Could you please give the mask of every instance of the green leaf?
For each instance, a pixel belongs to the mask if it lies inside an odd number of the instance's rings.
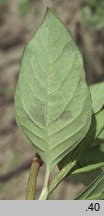
[[[98,176],[83,192],[77,197],[76,196],[75,200],[104,200],[104,172]]]
[[[85,81],[85,75],[82,56],[71,35],[64,25],[55,15],[52,10],[48,9],[42,23],[34,35],[31,41],[26,46],[23,57],[17,86],[16,90],[15,101],[16,119],[18,124],[32,144],[36,147],[38,153],[47,166],[47,170],[52,170],[54,167],[60,160],[77,146],[85,136],[90,126],[92,113],[91,100],[88,88]]]
[[[81,13],[84,19],[88,25],[95,29],[99,29],[103,27],[104,25],[104,0],[85,0],[84,2],[84,6],[82,10],[81,9]]]
[[[104,109],[95,115],[96,117],[96,130],[95,139],[100,136],[100,135],[104,129]]]
[[[90,172],[100,168],[104,167],[104,162],[101,162],[93,164],[77,169],[71,173],[71,175],[76,174],[88,172]]]
[[[0,0],[0,6],[4,5],[7,1],[8,0]]]
[[[92,164],[99,162],[104,162],[104,144],[99,144],[101,145],[91,146],[90,148],[86,149],[86,153],[85,156],[80,157],[80,161],[79,162],[82,167],[87,165]]]
[[[104,143],[104,129],[103,129],[98,138],[103,142],[100,143]]]
[[[81,166],[85,166],[90,164],[99,162],[103,161],[101,159],[104,155],[104,153],[102,156],[102,153],[100,149],[100,145],[95,146],[94,144],[92,147],[91,143],[92,145],[97,140],[99,139],[99,135],[100,135],[104,128],[104,110],[101,111],[95,115],[96,121],[96,130],[95,137],[93,141],[94,142],[90,142],[90,135],[89,138],[87,141],[90,145],[88,145],[88,148],[85,148],[83,152],[83,148],[81,149],[79,158],[78,162]],[[92,130],[91,132],[91,129],[89,133],[91,134]]]
[[[32,5],[31,4],[30,0],[21,0],[19,3],[18,7],[20,14],[20,15],[25,16],[29,11]]]
[[[95,116],[93,115],[90,128],[87,134],[84,139],[83,139],[79,145],[80,146],[75,147],[77,148],[75,149],[66,155],[58,164],[59,171],[60,170],[64,168],[64,166],[65,166],[69,164],[71,160],[72,161],[74,159],[76,159],[78,161],[82,154],[84,158],[84,154],[89,145],[91,145],[95,138],[96,128],[96,123]]]
[[[61,169],[72,160],[73,155],[75,155],[74,158],[75,160],[76,158],[81,167],[91,164],[89,163],[97,163],[98,157],[100,157],[102,153],[100,155],[100,151],[98,152],[99,156],[97,156],[97,153],[98,147],[92,146],[92,145],[99,136],[103,130],[104,128],[104,110],[101,111],[95,115],[93,113],[93,116],[90,128],[87,134],[83,140],[81,142],[79,146],[75,150],[71,152],[67,155],[60,161],[58,165],[59,169]],[[93,153],[93,151],[96,152],[96,157]],[[99,161],[100,163],[100,160]]]
[[[0,95],[4,95],[8,93],[9,91],[10,93],[10,89],[6,87],[0,85]]]
[[[104,105],[104,94],[103,96],[104,88],[104,82],[100,82],[100,83],[90,85],[90,89],[92,100],[92,105],[94,113],[96,113],[100,111]]]
[[[52,181],[50,185],[49,186],[49,194],[53,192],[53,191],[59,184],[67,174],[68,173],[70,172],[71,175],[72,170],[76,165],[76,161],[73,161],[71,162],[62,169],[55,177]]]
[[[104,166],[104,144],[101,144],[101,142],[104,143],[103,134],[103,132],[100,132],[103,130],[104,126],[104,110],[101,111],[95,115],[93,115],[91,126],[86,136],[81,142],[81,144],[77,147],[76,151],[74,150],[70,153],[63,159],[59,162],[58,166],[60,170],[64,169],[65,166],[68,166],[74,155],[74,159],[78,160],[77,161],[76,163],[77,165],[74,169],[72,174],[83,174],[87,173],[87,180],[88,182],[91,178],[91,173],[93,171],[99,171],[100,173],[100,169]],[[100,143],[96,145],[94,143],[96,141]],[[67,177],[70,176],[70,172],[68,172]],[[101,137],[102,134],[102,139]],[[78,168],[81,167],[83,168]],[[92,177],[93,179],[93,174]],[[95,145],[92,145],[93,144]],[[95,174],[96,176],[96,173]],[[86,176],[85,177],[86,179]]]

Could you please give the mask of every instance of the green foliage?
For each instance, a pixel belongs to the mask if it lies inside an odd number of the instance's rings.
[[[104,82],[100,82],[102,83],[93,84],[90,86],[90,90],[92,99],[92,105],[94,113],[97,113],[98,112],[103,108],[104,104],[104,95],[102,94],[104,91]]]
[[[104,200],[104,173],[100,174],[87,188],[75,199],[78,200]]]
[[[103,108],[104,104],[104,100],[101,93],[104,92],[104,82],[90,86],[90,92],[86,82],[82,56],[71,35],[64,25],[55,15],[53,11],[48,8],[45,17],[42,23],[35,33],[33,37],[26,47],[23,55],[20,72],[17,85],[15,97],[15,110],[17,123],[28,139],[35,147],[39,156],[46,166],[46,171],[43,189],[39,199],[47,199],[48,195],[55,189],[62,179],[69,175],[86,172],[89,172],[95,170],[104,166],[104,162],[101,158],[102,151],[101,150],[101,141],[104,136],[104,112]],[[50,175],[53,169],[58,163],[59,173],[49,181]],[[99,139],[100,144],[99,151],[98,151],[97,143]],[[94,148],[95,156],[90,157]],[[78,164],[81,164],[82,168],[79,169]],[[87,161],[84,159],[87,152]]]
[[[89,166],[85,166],[81,168],[79,168],[72,172],[71,175],[75,174],[79,174],[93,171],[100,168],[104,167],[104,162],[98,162],[98,163],[87,165]]]
[[[66,177],[67,173],[71,172],[69,173],[71,174],[74,167],[76,167],[76,161],[71,161],[70,163],[66,164],[67,165],[63,167],[65,168],[61,169],[61,170],[55,177],[52,181],[49,186],[49,194],[52,193],[62,180],[63,179]]]
[[[7,0],[0,0],[0,6],[1,6],[5,4]]]
[[[15,101],[16,111],[16,117],[18,124],[31,142],[36,146],[39,154],[47,166],[50,170],[69,152],[77,146],[84,137],[89,129],[91,118],[91,104],[90,95],[85,80],[82,56],[81,55],[69,32],[52,11],[48,10],[47,11],[45,18],[39,29],[37,31],[34,36],[25,49],[24,55],[22,60],[21,71],[19,77],[16,93]],[[77,69],[77,76],[76,73],[76,67]],[[45,39],[47,34],[47,40]]]
[[[89,139],[90,147],[89,145],[86,149],[85,147],[84,154],[80,154],[79,158],[79,162],[81,166],[82,166],[99,162],[104,162],[104,151],[102,141],[104,144],[104,140],[99,138],[104,128],[104,110],[98,114],[96,118],[97,121],[95,138],[93,141],[92,143],[91,141],[91,144]],[[86,154],[86,158],[85,156]],[[96,144],[97,143],[99,144]],[[91,145],[92,144],[94,145]]]
[[[0,86],[0,95],[4,95],[8,93],[9,92],[10,94],[10,89],[6,87],[2,86]]]
[[[93,114],[92,122],[89,130],[86,136],[81,142],[81,143],[76,149],[76,151],[74,150],[70,153],[64,158],[62,159],[58,165],[60,170],[64,169],[65,166],[69,166],[68,165],[71,161],[73,157],[73,153],[75,155],[74,160],[77,159],[76,164],[78,164],[75,168],[76,169],[72,172],[72,176],[74,174],[90,172],[98,169],[104,167],[104,109],[102,109],[104,105],[103,97],[102,96],[102,92],[104,92],[104,82],[101,83],[90,85],[90,90],[92,98],[92,103],[93,109],[96,114]],[[69,176],[70,176],[70,172],[66,175]],[[79,168],[79,165],[81,167],[83,168]]]
[[[30,0],[21,0],[19,3],[18,7],[20,15],[24,16],[25,15],[28,13],[31,8],[32,5],[31,4]]]
[[[104,110],[103,110],[99,112],[95,115],[93,114],[91,125],[89,130],[87,134],[84,139],[83,139],[78,147],[70,153],[63,158],[58,165],[59,169],[61,169],[72,160],[73,154],[76,156],[74,156],[75,160],[77,157],[78,165],[79,163],[82,167],[87,165],[90,164],[89,158],[91,157],[90,152],[89,154],[88,152],[88,157],[86,156],[85,158],[86,153],[87,155],[87,151],[89,152],[90,150],[88,149],[93,148],[95,148],[91,146],[99,137],[104,128]],[[97,158],[94,157],[95,161],[95,163],[100,162],[96,160],[98,159]],[[93,162],[93,154],[92,156],[92,164]],[[86,162],[87,159],[87,164]]]
[[[91,144],[94,144],[99,137],[99,136],[103,130],[104,128],[104,110],[101,111],[97,114],[95,116],[94,115],[95,119],[93,117],[92,121],[92,124],[88,133],[84,140],[83,139],[82,143],[79,153],[80,151],[78,158],[79,156],[79,160],[83,157],[83,153],[85,154],[87,149],[91,147]]]
[[[104,0],[85,0],[84,2],[84,6],[81,12],[82,15],[87,24],[92,27],[96,29],[99,29],[103,27],[104,25]]]

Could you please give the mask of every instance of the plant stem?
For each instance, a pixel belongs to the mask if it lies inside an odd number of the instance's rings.
[[[26,200],[33,200],[35,199],[36,187],[38,173],[40,168],[42,164],[42,162],[39,156],[37,155],[39,154],[36,154],[32,161],[32,164],[30,170],[28,181],[26,195]]]
[[[46,168],[46,172],[45,176],[44,185],[41,193],[39,197],[39,200],[46,200],[48,197],[49,191],[48,186],[49,182],[50,170],[50,168],[49,170],[47,166]]]
[[[51,194],[63,179],[64,177],[65,179],[65,177],[68,173],[69,171],[71,175],[72,170],[76,165],[76,161],[73,161],[71,162],[62,169],[52,181],[49,186],[49,194]]]

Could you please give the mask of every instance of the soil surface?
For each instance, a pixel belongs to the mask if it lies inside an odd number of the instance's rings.
[[[46,7],[51,7],[62,20],[70,30],[73,36],[83,55],[85,63],[86,73],[86,77],[88,84],[104,80],[104,29],[96,30],[92,29],[86,24],[81,16],[81,10],[83,6],[83,0],[40,0],[30,0],[30,8],[25,12],[20,3],[23,0],[7,0],[6,3],[0,6],[0,199],[5,200],[9,199],[16,200],[25,199],[25,193],[26,187],[29,171],[30,164],[35,152],[33,146],[27,142],[24,136],[17,127],[15,120],[14,109],[14,96],[20,65],[23,50],[26,44],[31,38],[33,33],[41,22],[45,13]],[[51,197],[51,199],[74,199],[75,195],[84,187],[83,179],[87,179],[88,176],[80,178],[78,176],[73,178],[63,181]],[[39,174],[37,190],[37,194],[39,193],[43,183],[44,173],[44,166]]]

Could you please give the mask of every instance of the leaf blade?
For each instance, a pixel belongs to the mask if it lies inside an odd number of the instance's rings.
[[[96,113],[100,111],[104,105],[104,98],[102,92],[104,92],[104,82],[99,82],[101,83],[98,83],[90,85],[90,89],[92,100],[92,105],[94,113]]]
[[[36,146],[38,152],[43,161],[52,169],[66,154],[76,147],[86,134],[90,125],[92,112],[90,95],[85,81],[85,77],[83,65],[83,60],[79,50],[76,46],[71,35],[65,27],[55,15],[52,11],[48,9],[45,18],[32,39],[27,45],[25,49],[16,91],[15,102],[17,123],[23,131],[32,144]]]
[[[70,174],[74,175],[72,174],[77,174],[81,173],[90,172],[97,169],[104,167],[104,162],[99,162],[97,163],[88,165],[81,168],[80,168],[77,169]]]
[[[100,138],[101,135],[103,131],[104,127],[104,110],[101,111],[95,114],[93,114],[91,123],[90,128],[87,134],[83,140],[82,140],[80,144],[76,149],[76,153],[72,151],[72,152],[67,155],[60,161],[58,165],[59,169],[62,169],[65,165],[69,163],[73,156],[73,154],[75,154],[74,159],[77,159],[78,161],[78,165],[79,163],[82,167],[93,163],[102,162],[100,161],[100,157],[102,158],[103,156],[99,146],[92,146],[93,143],[96,142],[97,139]]]
[[[83,192],[74,199],[76,200],[103,200],[104,198],[104,172],[98,176]]]

